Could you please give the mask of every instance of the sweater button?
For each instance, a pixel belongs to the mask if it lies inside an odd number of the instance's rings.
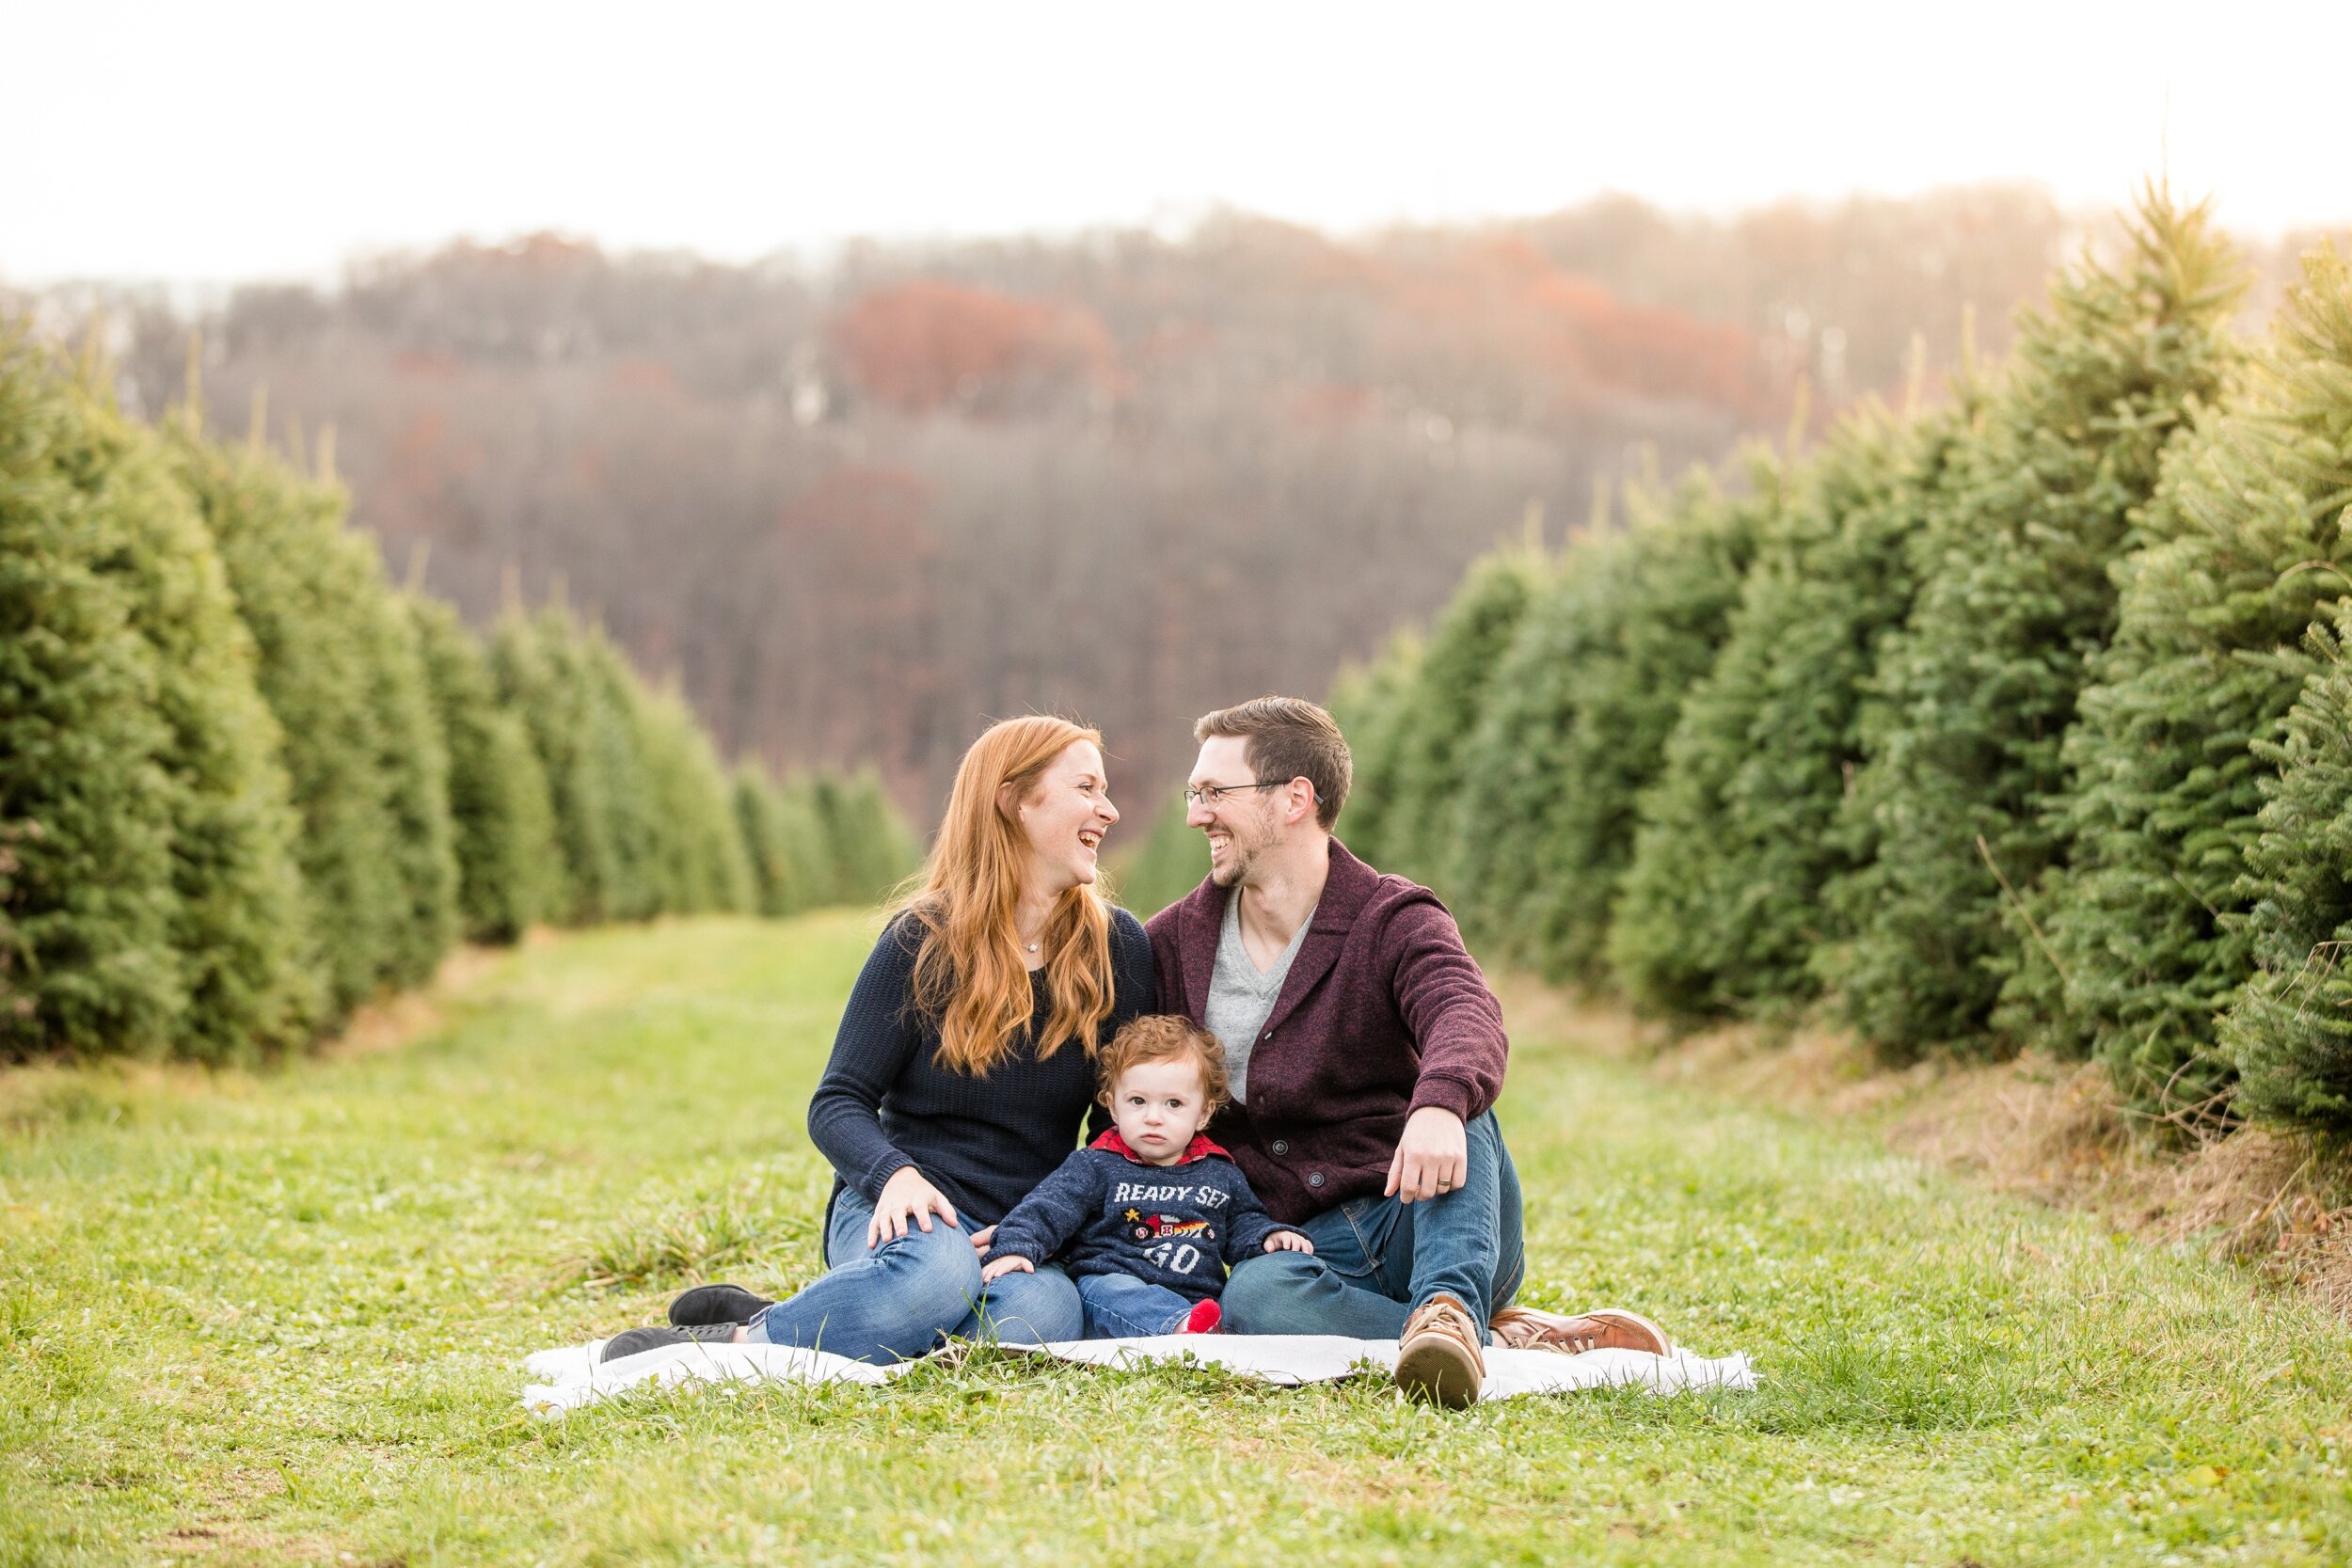
[[[1272,1153],[1278,1156],[1285,1156],[1289,1151],[1289,1146],[1286,1140],[1279,1139],[1273,1141],[1270,1147]]]
[[[1325,1183],[1325,1178],[1324,1173],[1317,1171],[1310,1174],[1308,1178],[1308,1185],[1311,1188],[1320,1189]]]

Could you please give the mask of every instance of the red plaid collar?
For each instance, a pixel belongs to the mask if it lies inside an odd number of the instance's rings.
[[[1181,1164],[1214,1156],[1232,1160],[1230,1153],[1203,1133],[1197,1133],[1175,1163]],[[1127,1145],[1115,1126],[1105,1132],[1089,1145],[1090,1148],[1116,1153],[1138,1164],[1147,1164]]]

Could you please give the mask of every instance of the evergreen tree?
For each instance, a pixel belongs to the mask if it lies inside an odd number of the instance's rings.
[[[520,720],[548,785],[559,855],[550,888],[550,914],[564,925],[585,925],[604,917],[608,892],[617,877],[610,817],[604,806],[602,775],[594,765],[594,705],[576,649],[577,628],[566,611],[551,605],[533,616],[511,605],[495,626],[488,647],[489,666],[502,706]]]
[[[638,708],[640,748],[653,799],[659,908],[667,912],[754,912],[755,899],[750,858],[736,813],[732,786],[711,743],[675,687],[656,693],[641,693]]]
[[[131,531],[104,493],[104,474],[75,461],[89,446],[85,412],[47,357],[14,335],[0,339],[0,1050],[11,1055],[61,1048],[84,1053],[160,1048],[175,1036],[186,1005],[185,985],[170,940],[173,908],[171,786],[163,761],[170,735],[156,707],[157,655],[134,620],[138,596],[123,575],[108,568],[130,550]]]
[[[1402,759],[1401,723],[1419,678],[1422,647],[1420,638],[1407,630],[1395,634],[1370,666],[1343,670],[1336,683],[1328,709],[1349,744],[1352,784],[1338,825],[1340,835],[1353,854],[1376,866],[1384,865],[1393,846],[1391,827]]]
[[[121,416],[107,392],[84,397],[93,444],[83,455],[86,477],[110,492],[131,533],[119,567],[135,586],[135,619],[156,652],[158,675],[153,699],[169,734],[162,759],[171,788],[173,916],[169,934],[188,1002],[172,1041],[175,1054],[209,1061],[246,1060],[307,1039],[323,1007],[298,859],[298,824],[282,762],[283,736],[258,686],[259,659],[220,556],[163,439]]]
[[[1908,624],[1884,653],[1874,684],[1879,703],[1847,822],[1875,846],[1875,858],[1833,890],[1832,901],[1854,933],[1851,945],[1823,955],[1848,1018],[1866,1037],[1900,1054],[1995,1033],[1994,1043],[2015,1043],[2022,1015],[1991,1016],[2003,983],[2039,938],[2016,901],[2067,854],[2060,815],[2069,784],[2059,752],[2090,666],[2117,623],[2111,567],[2137,541],[2135,520],[2155,485],[2162,455],[2192,408],[2215,394],[2233,357],[2226,325],[2240,288],[2233,256],[2201,207],[2183,210],[2151,190],[2131,228],[2128,265],[2114,271],[2086,261],[2058,281],[2049,311],[2022,319],[2013,368],[1988,405],[1959,485],[1919,536],[1920,589]]]
[[[1140,845],[1119,879],[1118,892],[1120,904],[1146,919],[1190,894],[1208,875],[1208,858],[1203,834],[1187,825],[1185,803],[1178,797],[1157,814]],[[1120,826],[1121,832],[1136,819],[1131,816]]]
[[[44,772],[0,812],[0,855],[15,863],[8,918],[33,981],[15,1040],[90,1051],[170,1051],[206,1060],[243,1058],[301,1039],[315,1008],[278,728],[254,686],[254,653],[216,553],[158,436],[121,417],[92,365],[76,387],[24,342],[0,346],[9,434],[9,525],[24,541],[7,551],[14,589],[39,591],[15,602],[24,626],[9,628],[9,757]],[[87,662],[62,694],[45,687],[41,666],[60,655]],[[121,709],[138,692],[144,718]],[[56,703],[88,703],[83,718]],[[125,657],[125,632],[142,646]]]
[[[1467,936],[1494,958],[1523,964],[1537,962],[1538,945],[1532,924],[1540,874],[1534,847],[1534,824],[1550,804],[1575,726],[1573,668],[1597,657],[1613,624],[1601,615],[1590,596],[1615,571],[1614,559],[1630,546],[1622,531],[1611,530],[1603,513],[1569,543],[1534,594],[1497,665],[1477,725],[1463,747],[1463,785],[1454,806],[1447,886],[1453,893],[1450,904]]]
[[[2352,488],[2352,266],[2330,249],[2312,253],[2237,392],[2172,452],[2145,526],[2149,544],[2123,563],[2117,634],[2081,704],[2082,721],[2066,746],[2078,790],[2067,822],[2076,835],[2074,865],[2053,883],[2041,919],[2061,990],[2060,1039],[2091,1049],[2113,1065],[2126,1092],[2146,1108],[2182,1119],[2218,1114],[2230,1088],[2230,1065],[2213,1050],[2215,1017],[2253,970],[2241,883],[2272,761],[2249,743],[2274,736],[2310,665],[2292,652],[2345,586],[2352,550],[2344,524]]]
[[[549,783],[569,896],[563,905],[568,923],[582,925],[647,918],[660,910],[662,890],[656,879],[659,827],[641,749],[640,691],[633,673],[607,640],[560,603],[528,616],[510,610],[492,639],[491,660],[503,701],[523,718]]]
[[[779,788],[789,822],[797,825],[788,841],[795,856],[794,884],[805,890],[800,907],[804,910],[829,907],[848,902],[851,896],[845,890],[831,836],[831,817],[819,800],[821,777],[803,774],[787,779]]]
[[[2316,664],[2285,722],[2282,740],[2256,740],[2255,752],[2276,775],[2259,780],[2264,796],[2257,837],[2246,849],[2244,933],[2258,969],[2219,1022],[2220,1048],[2241,1076],[2237,1105],[2254,1117],[2340,1134],[2352,1131],[2352,984],[2344,972],[2344,955],[2352,949],[2352,663],[2344,657],[2352,618],[2340,603],[2334,627],[2314,626],[2306,641]]]
[[[1475,780],[1497,779],[1495,792],[1470,796],[1457,832],[1492,835],[1497,854],[1523,863],[1512,879],[1524,891],[1506,915],[1474,886],[1475,930],[1504,929],[1501,951],[1557,979],[1597,980],[1619,881],[1633,854],[1637,800],[1657,774],[1684,694],[1714,661],[1759,533],[1781,505],[1782,477],[1775,462],[1759,452],[1749,455],[1750,492],[1728,498],[1701,471],[1664,494],[1643,486],[1629,491],[1630,525],[1624,534],[1570,550],[1559,584],[1524,621],[1496,680],[1495,723],[1482,735],[1464,771]],[[1523,758],[1517,768],[1497,768],[1497,758],[1516,752]]]
[[[868,771],[846,779],[821,771],[776,784],[754,765],[744,764],[735,775],[735,808],[757,879],[760,913],[776,916],[841,904],[868,905],[882,901],[919,864],[921,847],[889,801],[878,777]]]
[[[510,609],[491,639],[490,665],[502,698],[522,719],[548,781],[568,895],[559,905],[572,924],[637,920],[666,912],[737,911],[782,914],[840,902],[875,900],[913,864],[914,839],[872,779],[845,782],[823,776],[773,784],[749,765],[730,774],[676,691],[651,692],[610,640],[559,605],[530,615]]]
[[[375,718],[379,768],[394,823],[399,879],[405,901],[405,917],[395,927],[395,942],[385,978],[394,987],[412,987],[429,979],[457,937],[461,919],[454,830],[451,810],[446,746],[435,714],[417,628],[402,600],[378,573],[362,608],[369,646],[370,700]],[[367,541],[367,555],[378,559],[373,541]],[[338,514],[345,504],[337,491]]]
[[[0,341],[0,430],[7,433],[0,524],[7,531],[6,663],[0,691],[10,765],[0,765],[0,866],[8,938],[0,942],[0,1036],[20,1050],[48,1044],[84,1051],[166,1051],[210,1060],[243,1058],[301,1038],[314,1012],[286,780],[276,760],[279,734],[255,686],[255,654],[211,539],[156,436],[119,415],[93,362],[76,385],[29,344]]]
[[[920,847],[890,803],[878,775],[867,768],[845,780],[820,775],[817,786],[818,813],[833,853],[836,895],[843,901],[857,904],[880,903],[919,863]]]
[[[324,969],[327,1022],[386,984],[415,984],[429,975],[454,933],[456,874],[448,814],[445,754],[431,714],[414,627],[386,580],[373,543],[343,527],[344,499],[339,487],[304,480],[255,449],[237,453],[211,445],[185,420],[174,432],[180,472],[202,507],[260,655],[259,684],[285,736],[285,761],[301,822],[298,853]]]
[[[698,727],[694,732],[696,791],[703,802],[700,850],[713,892],[712,909],[718,912],[756,915],[760,912],[760,888],[749,844],[734,806],[734,793],[731,780],[708,735]]]
[[[449,759],[449,797],[460,878],[459,901],[466,937],[476,942],[513,942],[532,924],[554,913],[558,863],[553,809],[545,774],[521,719],[501,706],[487,659],[452,609],[436,601],[412,595],[407,604],[417,626],[432,702]]]
[[[812,817],[754,762],[740,763],[734,775],[734,803],[756,886],[756,911],[769,918],[787,917],[817,905],[809,866],[817,852],[808,842],[816,832]]]
[[[1804,999],[1814,990],[1808,959],[1825,935],[1820,891],[1847,863],[1832,829],[1859,754],[1858,695],[1880,641],[1908,611],[1914,584],[1906,551],[1947,457],[1960,419],[1949,412],[1902,425],[1881,410],[1866,410],[1842,422],[1817,458],[1790,481],[1789,505],[1770,519],[1713,667],[1685,697],[1658,779],[1641,799],[1642,823],[1608,942],[1613,970],[1644,1009],[1698,1015]]]
[[[662,814],[647,755],[645,705],[647,698],[632,668],[598,626],[580,625],[574,645],[585,689],[589,753],[602,779],[601,793],[614,851],[614,874],[605,917],[624,921],[644,921],[662,911],[666,895]]]
[[[649,913],[695,913],[714,909],[718,894],[710,860],[701,852],[706,833],[700,819],[705,803],[699,799],[688,737],[694,736],[692,719],[673,691],[644,689],[630,678],[635,750],[644,772],[649,806],[645,826],[649,841],[646,858]],[[731,796],[726,801],[728,819],[733,817]]]
[[[1462,751],[1477,724],[1493,675],[1545,572],[1544,559],[1533,539],[1475,561],[1434,626],[1421,653],[1416,678],[1402,692],[1384,739],[1394,754],[1385,784],[1380,868],[1429,884],[1446,882],[1462,776]]]

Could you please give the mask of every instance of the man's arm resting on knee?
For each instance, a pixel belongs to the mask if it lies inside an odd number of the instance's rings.
[[[1420,1048],[1420,1068],[1411,1108],[1388,1175],[1384,1193],[1412,1203],[1458,1188],[1467,1179],[1467,1120],[1490,1109],[1501,1092],[1508,1048],[1501,1009],[1450,915],[1434,899],[1410,903],[1397,911],[1385,936],[1394,958],[1391,981],[1400,1014]]]

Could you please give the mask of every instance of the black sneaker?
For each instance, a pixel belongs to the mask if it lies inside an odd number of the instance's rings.
[[[731,1340],[739,1324],[727,1323],[674,1327],[642,1327],[625,1331],[607,1340],[599,1358],[600,1364],[664,1346],[691,1342],[725,1342]]]
[[[715,1283],[691,1288],[674,1300],[667,1314],[673,1326],[685,1327],[714,1323],[748,1323],[773,1302],[734,1284]]]

